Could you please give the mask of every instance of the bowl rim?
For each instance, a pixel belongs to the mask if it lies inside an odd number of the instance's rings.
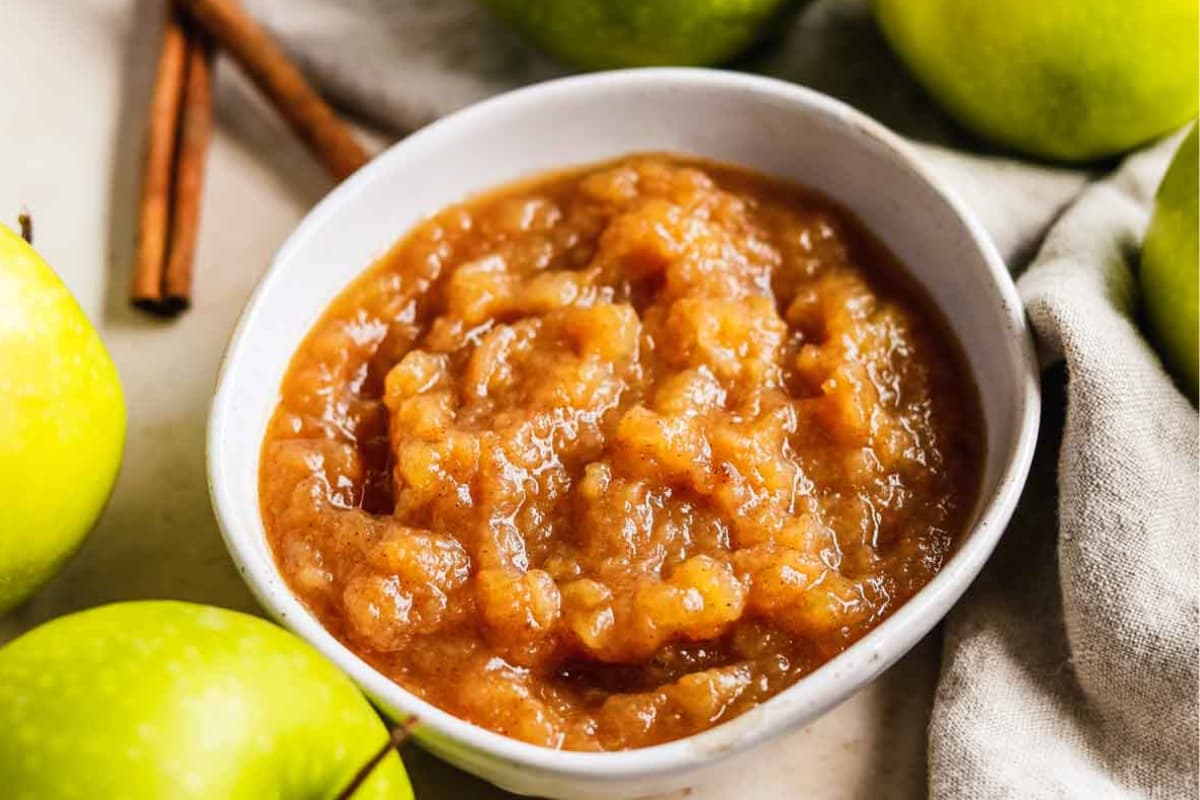
[[[764,76],[706,68],[653,67],[573,75],[523,87],[488,98],[440,119],[398,141],[334,189],[309,211],[281,246],[248,299],[222,357],[207,426],[207,474],[210,496],[221,534],[241,576],[268,614],[323,653],[388,712],[418,716],[417,739],[425,739],[420,729],[432,729],[434,750],[443,738],[507,762],[509,766],[606,783],[691,770],[750,747],[814,719],[872,680],[941,620],[974,579],[996,545],[1017,503],[1032,461],[1040,419],[1040,382],[1032,336],[1016,288],[995,246],[971,210],[901,136],[845,103],[809,88]],[[254,532],[242,533],[231,509],[235,505],[222,472],[225,422],[233,409],[229,377],[273,285],[286,278],[286,264],[304,247],[309,232],[339,213],[376,174],[389,171],[389,161],[407,144],[436,137],[454,128],[474,125],[501,105],[534,105],[562,94],[604,90],[632,91],[663,86],[745,90],[780,102],[803,105],[810,112],[829,117],[879,143],[914,180],[926,184],[962,223],[987,267],[989,283],[1007,324],[1004,332],[1007,356],[1017,378],[1011,389],[1017,416],[1012,440],[998,445],[1006,450],[994,493],[978,498],[977,520],[945,566],[914,596],[854,644],[800,680],[742,715],[692,736],[645,748],[599,752],[557,750],[523,742],[465,721],[417,697],[370,666],[327,631],[285,585],[272,558],[262,559],[251,544]]]

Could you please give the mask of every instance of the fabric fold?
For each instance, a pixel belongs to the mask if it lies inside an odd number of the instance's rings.
[[[1155,189],[1179,139],[1175,137],[1128,159],[1116,173],[1086,190],[1055,226],[1019,286],[1047,364],[1065,366],[1065,396],[1048,399],[1047,427],[1062,434],[1057,447],[1057,537],[1049,513],[1038,523],[1019,513],[998,558],[947,621],[944,666],[930,731],[930,779],[934,797],[982,796],[1011,797],[1195,796],[1197,789],[1198,582],[1197,509],[1200,505],[1197,413],[1171,380],[1137,326],[1136,261]],[[1058,591],[1031,590],[1018,579],[1023,574]],[[1055,448],[1046,442],[1038,458],[1048,463]]]

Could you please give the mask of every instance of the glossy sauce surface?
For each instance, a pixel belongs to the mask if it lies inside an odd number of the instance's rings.
[[[393,680],[453,714],[530,743],[581,750],[641,747],[688,735],[730,718],[783,689],[852,643],[928,582],[949,556],[971,515],[980,472],[983,439],[976,392],[958,348],[932,308],[855,220],[820,196],[734,168],[650,154],[527,181],[444,210],[420,225],[337,298],[296,351],[263,447],[260,478],[262,513],[278,563],[292,588],[332,632]]]

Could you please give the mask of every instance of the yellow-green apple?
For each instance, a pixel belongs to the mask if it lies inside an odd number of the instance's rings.
[[[886,38],[922,84],[961,123],[986,138],[1019,151],[1050,159],[1085,161],[1122,152],[1176,128],[1197,113],[1198,3],[1194,0],[921,0],[875,0],[876,17]]]
[[[201,800],[333,800],[390,737],[382,721],[350,681],[306,643],[264,620],[223,609],[171,601],[143,601],[114,604],[73,614],[42,625],[0,649],[0,793],[8,800]],[[393,752],[380,762],[354,794],[355,800],[405,800],[413,796],[400,758]]]
[[[1194,125],[1177,152],[1158,190],[1155,207],[1143,246],[1140,268],[1140,281],[1144,311],[1151,335],[1164,360],[1193,402],[1197,402],[1200,323],[1200,258],[1198,196],[1198,130]]]
[[[611,0],[485,0],[496,12],[552,55],[564,62],[588,69],[659,65],[709,65],[728,61],[746,49],[796,5],[794,0]]]
[[[0,614],[31,595],[75,551],[102,511],[116,476],[124,443],[125,409],[116,369],[97,334],[64,284],[26,241],[0,224]]]

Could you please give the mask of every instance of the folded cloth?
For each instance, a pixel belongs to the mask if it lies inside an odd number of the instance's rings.
[[[1135,259],[1155,188],[1176,141],[1165,142],[1131,158],[1111,177],[1087,186],[1090,174],[985,154],[947,119],[906,75],[875,30],[865,0],[818,0],[806,6],[777,42],[746,59],[742,67],[801,83],[840,97],[921,143],[917,148],[978,214],[1019,281],[1048,368],[1042,441],[1021,506],[992,563],[947,620],[942,670],[929,733],[929,792],[936,797],[1184,796],[1197,791],[1197,509],[1200,498],[1196,411],[1173,385],[1136,326]],[[563,69],[532,50],[472,0],[246,0],[335,103],[367,120],[402,133],[495,92],[560,75]],[[1060,213],[1031,267],[1024,267]]]
[[[1065,419],[1061,386],[1051,386],[1043,421],[1045,435],[1023,503],[988,569],[947,620],[943,666],[930,731],[930,787],[935,797],[1195,797],[1197,789],[1197,590],[1198,428],[1196,411],[1172,383],[1136,325],[1136,260],[1155,188],[1178,141],[1178,137],[1128,159],[1114,175],[1087,188],[1054,227],[1018,286],[1037,334],[1045,366],[1066,364]],[[1058,452],[1056,520],[1052,463]]]

